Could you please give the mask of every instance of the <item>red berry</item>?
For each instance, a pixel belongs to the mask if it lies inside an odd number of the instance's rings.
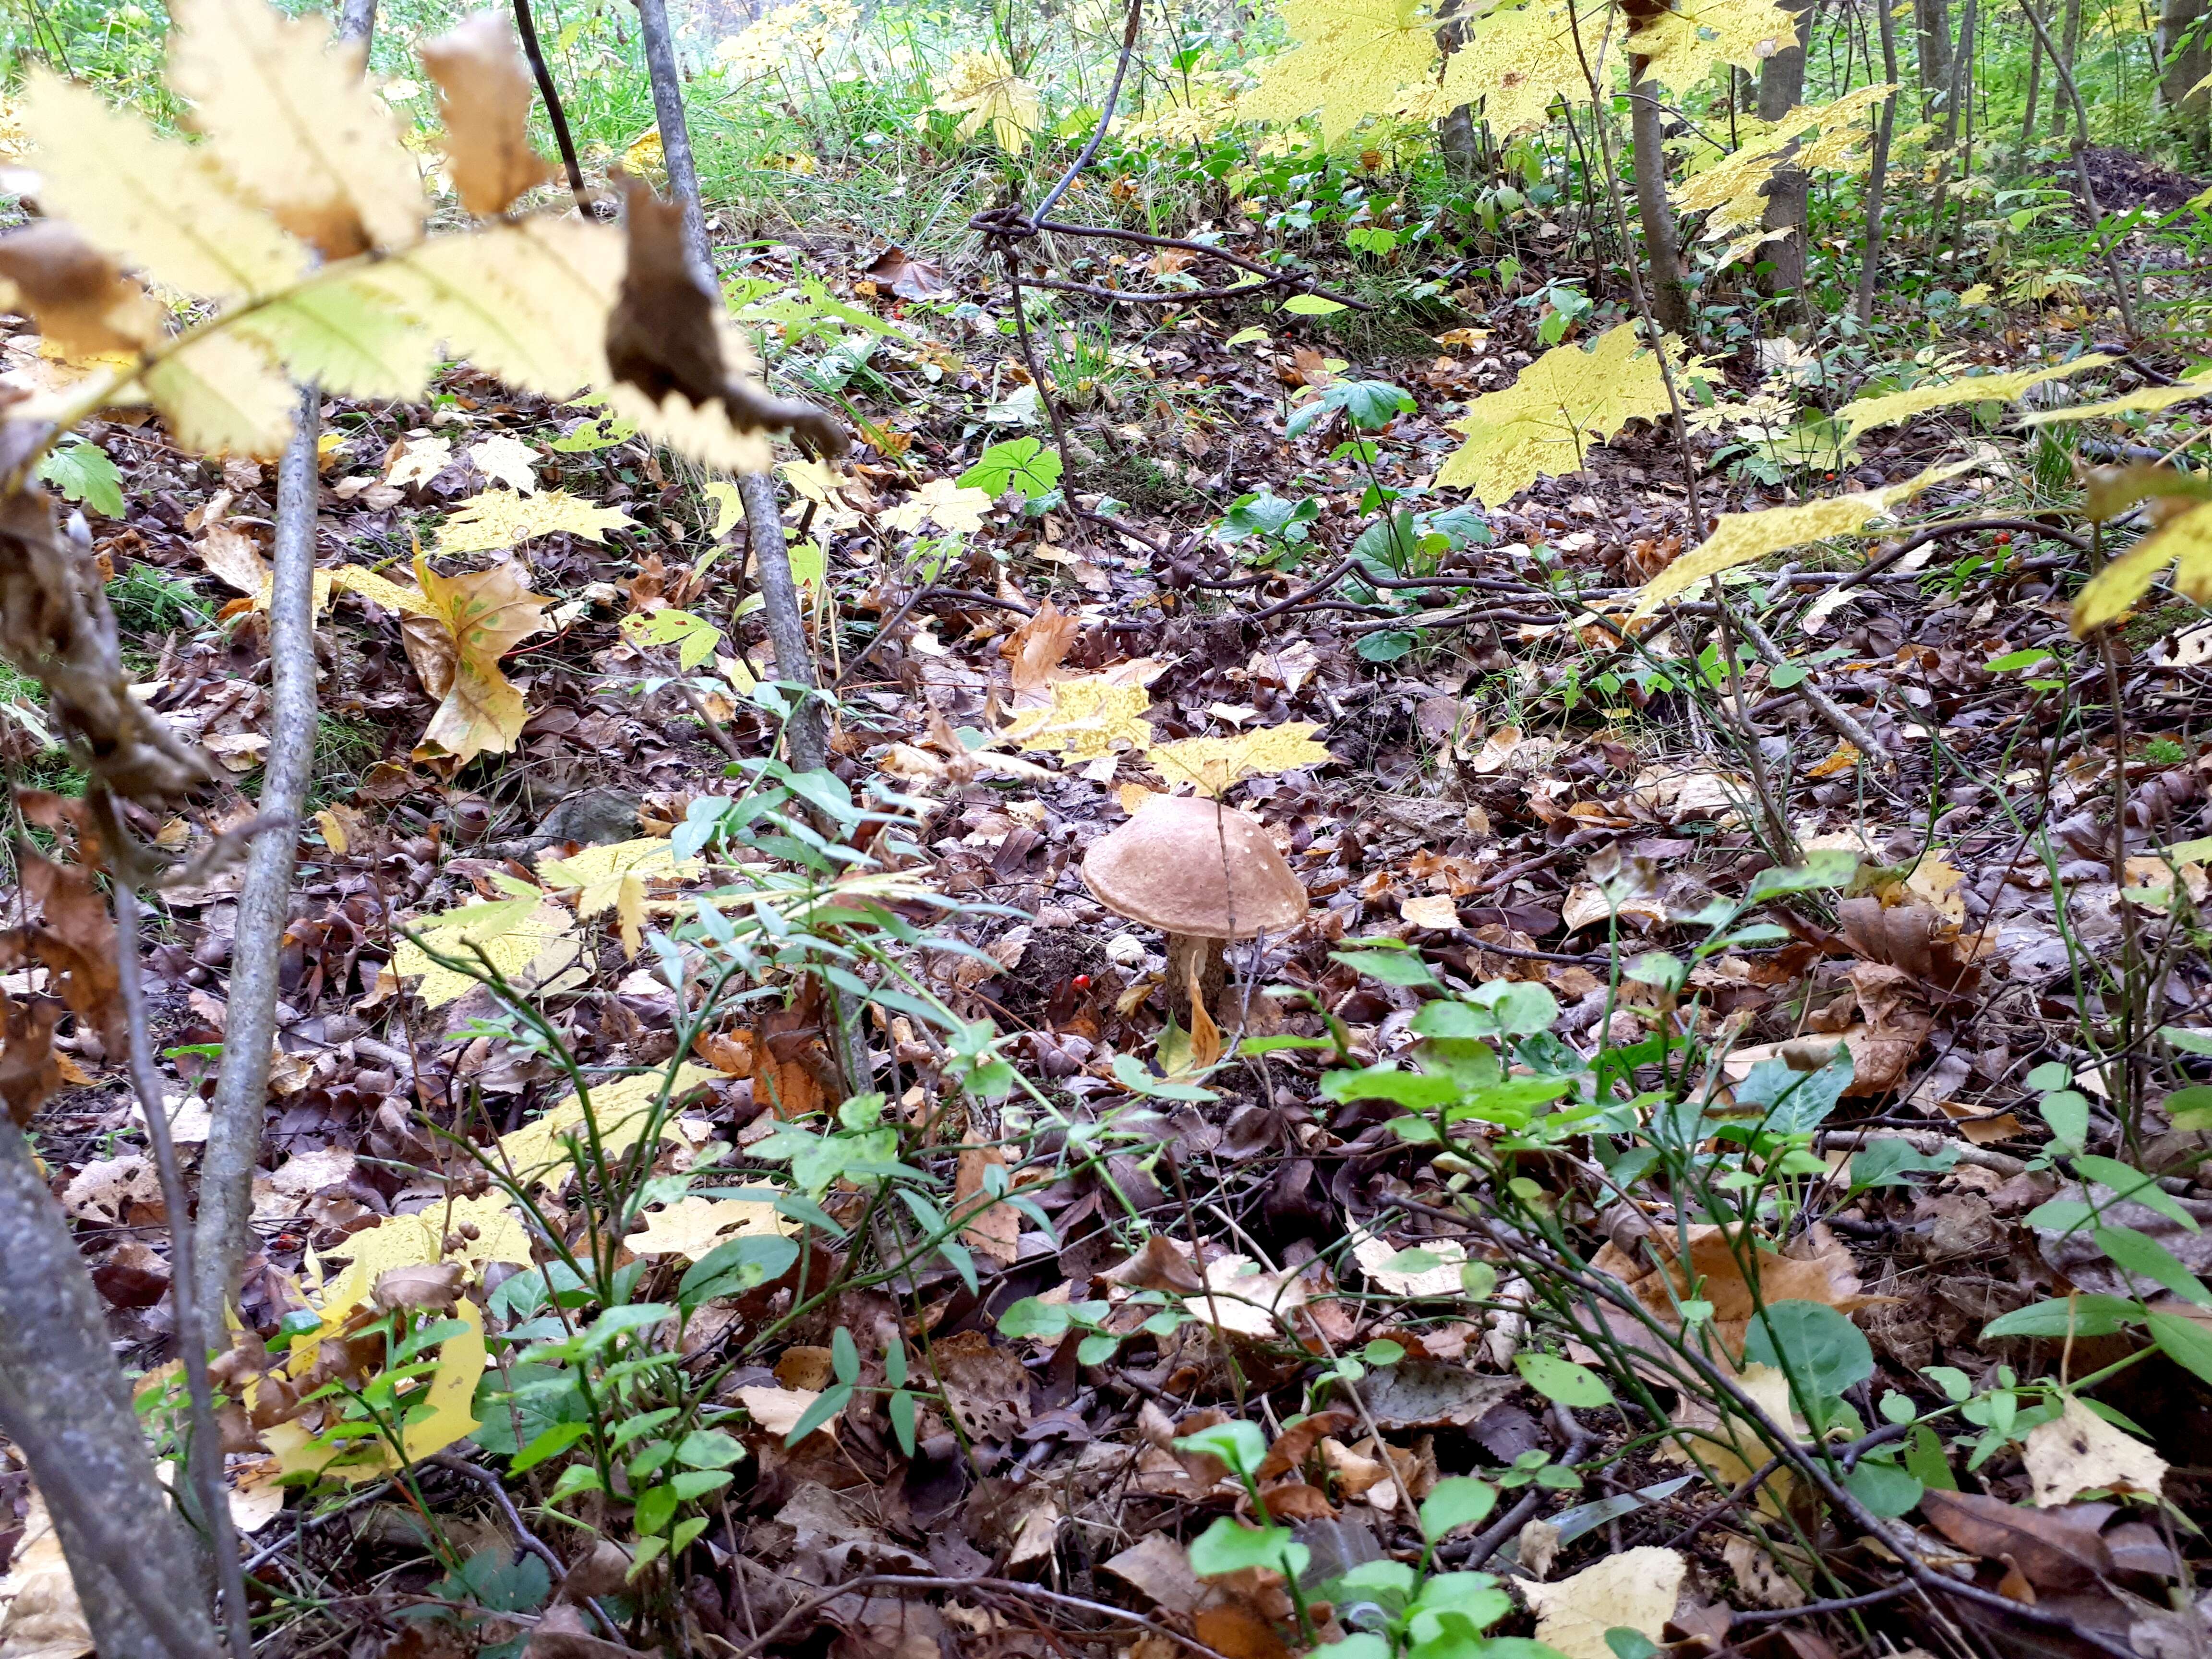
[[[1073,976],[1070,982],[1072,988],[1079,992],[1088,990],[1091,984],[1091,977],[1085,973]]]

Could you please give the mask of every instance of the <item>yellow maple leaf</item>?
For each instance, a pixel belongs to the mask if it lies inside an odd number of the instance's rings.
[[[934,522],[942,532],[974,534],[980,532],[993,501],[988,492],[974,487],[962,488],[949,478],[939,477],[927,480],[915,495],[880,515],[886,526],[910,534],[919,534],[925,522]]]
[[[1276,726],[1243,732],[1232,738],[1199,738],[1151,747],[1146,756],[1170,784],[1188,781],[1203,793],[1218,798],[1235,783],[1247,778],[1330,763],[1336,757],[1312,738],[1321,726],[1315,722],[1287,722]]]
[[[645,901],[649,882],[684,879],[698,875],[705,866],[698,859],[678,859],[669,840],[647,837],[607,845],[587,847],[565,858],[541,854],[538,865],[539,875],[551,890],[577,890],[576,908],[579,919],[587,919],[610,908],[617,908],[625,953],[634,958],[641,943]]]
[[[1972,462],[1928,470],[1899,484],[1752,513],[1721,515],[1704,544],[1680,556],[1645,586],[1628,620],[1632,623],[1650,613],[1657,605],[1720,573],[1806,543],[1860,534],[1872,523],[1887,519],[1892,509],[1928,488],[1966,470]]]
[[[544,987],[575,962],[581,947],[574,934],[574,918],[567,908],[539,895],[527,895],[472,904],[418,921],[394,951],[391,970],[401,979],[422,977],[417,991],[427,1006],[435,1008],[454,1001],[480,983],[477,977],[434,960],[429,951],[474,966],[483,961],[509,981]]]
[[[1837,417],[1844,422],[1849,441],[1868,430],[1903,422],[1925,410],[1967,403],[1988,401],[2011,402],[2034,386],[2113,363],[2116,360],[2106,354],[2093,353],[2064,363],[2045,368],[1966,377],[1943,384],[1925,385],[1894,393],[1855,400],[1838,410]]]
[[[1126,742],[1140,750],[1152,747],[1152,726],[1140,716],[1149,706],[1149,696],[1141,685],[1116,685],[1101,676],[1054,683],[1050,707],[1019,711],[1003,730],[1002,735],[1015,740],[1024,750],[1060,752],[1076,759],[1094,759],[1113,753],[1115,742]]]
[[[623,1242],[634,1253],[641,1255],[673,1254],[695,1261],[732,1238],[752,1235],[794,1234],[798,1225],[779,1214],[772,1202],[750,1200],[712,1200],[693,1194],[665,1207],[644,1212],[647,1227],[642,1232],[630,1234]]]
[[[410,438],[392,454],[385,471],[384,482],[398,489],[429,482],[450,463],[453,449],[450,440],[432,434]]]
[[[527,1266],[533,1258],[528,1235],[514,1212],[506,1194],[495,1192],[434,1203],[420,1211],[392,1216],[350,1235],[326,1254],[348,1258],[349,1266],[325,1285],[316,1302],[325,1324],[322,1334],[331,1334],[370,1299],[378,1279],[393,1268],[447,1261],[462,1261],[477,1275],[494,1261]]]
[[[1467,488],[1485,506],[1498,506],[1542,476],[1560,476],[1581,470],[1589,444],[1614,436],[1631,418],[1654,419],[1668,411],[1669,400],[1659,360],[1642,344],[1636,324],[1623,323],[1605,332],[1589,351],[1572,343],[1554,348],[1522,370],[1511,387],[1474,399],[1462,420],[1452,424],[1467,440],[1437,471],[1437,483]],[[1679,346],[1669,337],[1667,348],[1680,367]]]
[[[109,108],[95,92],[39,69],[27,80],[21,103],[23,122],[42,180],[38,198],[46,213],[67,220],[100,251],[180,292],[214,300],[271,293],[296,280],[308,266],[310,252],[262,211],[238,198],[189,145],[158,137],[142,118]]]
[[[317,573],[319,578],[328,575],[332,589],[355,592],[399,616],[435,617],[435,609],[418,590],[395,583],[368,568],[349,565]]]
[[[1804,171],[1854,171],[1865,160],[1860,149],[1867,136],[1860,120],[1867,110],[1896,90],[1887,82],[1857,89],[1825,105],[1796,107],[1775,123],[1741,120],[1735,149],[1699,161],[1703,141],[1694,137],[1680,142],[1692,156],[1692,167],[1674,196],[1678,208],[1686,212],[1710,211],[1700,234],[1702,240],[1720,240],[1749,229],[1757,231],[1725,252],[1722,264],[1745,255],[1763,240],[1767,186],[1777,169],[1786,164]]]
[[[948,112],[965,112],[959,128],[960,137],[971,137],[988,123],[1000,148],[1010,153],[1025,152],[1040,124],[1037,89],[1017,75],[1004,56],[994,50],[957,52],[945,71],[933,79],[933,94],[939,107]]]
[[[605,507],[558,489],[532,495],[505,489],[490,489],[469,499],[445,521],[439,532],[438,551],[447,554],[501,550],[553,533],[567,533],[602,543],[605,531],[631,526],[635,522],[622,508]]]
[[[375,248],[396,250],[418,240],[428,208],[414,159],[401,143],[394,117],[376,98],[362,76],[365,44],[331,49],[331,21],[321,16],[289,18],[261,0],[174,0],[167,73],[172,89],[193,106],[192,119],[226,173],[284,226],[335,259]]]
[[[1764,60],[1793,42],[1797,20],[1794,14],[1770,0],[1680,0],[1627,39],[1628,52],[1647,58],[1646,76],[1679,99],[1723,64],[1755,71]]]
[[[1484,118],[1497,134],[1507,136],[1546,124],[1555,100],[1580,101],[1588,97],[1588,82],[1567,10],[1538,0],[1517,9],[1493,11],[1474,23],[1462,45],[1447,58],[1443,82],[1433,100],[1445,109],[1481,100]]]
[[[535,493],[539,486],[535,470],[538,453],[530,446],[507,434],[496,434],[471,445],[465,453],[478,472],[485,477],[505,483],[515,491],[525,494]]]
[[[1368,117],[1388,111],[1399,89],[1422,78],[1436,59],[1435,22],[1418,0],[1287,0],[1282,16],[1294,45],[1267,63],[1259,84],[1237,100],[1233,112],[1237,118],[1283,125],[1317,113],[1323,138],[1332,144]]]
[[[2212,396],[2212,369],[2203,369],[2172,386],[2148,386],[2113,398],[2067,408],[2032,411],[2020,417],[2023,425],[2035,425],[2109,418],[2130,413],[2154,413],[2193,399]]]
[[[574,1168],[563,1143],[573,1136],[588,1146],[582,1098],[572,1095],[532,1122],[500,1139],[498,1146],[503,1166],[524,1187],[547,1186],[558,1192],[564,1187]],[[651,1124],[665,1079],[661,1073],[643,1073],[608,1082],[591,1089],[591,1119],[597,1126],[600,1151],[611,1161],[636,1146]],[[668,1088],[668,1099],[676,1101],[699,1085],[714,1080],[715,1072],[687,1061],[679,1066]],[[660,1125],[659,1139],[665,1144],[684,1144],[670,1112]]]
[[[2183,512],[2124,553],[2112,560],[2085,586],[2075,601],[2069,624],[2078,638],[2125,615],[2168,565],[2176,565],[2173,586],[2183,596],[2202,604],[2212,597],[2212,503],[2203,503]]]

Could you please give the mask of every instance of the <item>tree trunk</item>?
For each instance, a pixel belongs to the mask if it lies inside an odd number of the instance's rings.
[[[101,1659],[171,1659],[216,1653],[216,1636],[186,1534],[156,1480],[132,1401],[112,1352],[100,1304],[64,1221],[20,1130],[0,1112],[0,1431],[22,1451],[46,1498]]]
[[[1786,165],[1776,167],[1768,184],[1763,227],[1776,236],[1760,245],[1756,258],[1774,266],[1764,285],[1769,295],[1800,295],[1806,276],[1807,176],[1802,169]],[[1802,0],[1795,8],[1798,19],[1794,41],[1764,61],[1759,70],[1758,114],[1764,121],[1778,121],[1802,101],[1804,88],[1806,42],[1813,9],[1810,0]]]
[[[1693,318],[1680,261],[1674,214],[1668,193],[1657,84],[1644,78],[1648,59],[1639,55],[1632,57],[1631,131],[1633,145],[1633,179],[1650,275],[1650,294],[1653,314],[1662,329],[1687,339],[1693,334]],[[1595,118],[1606,118],[1601,110]]]
[[[1893,91],[1884,101],[1872,153],[1866,202],[1867,245],[1856,302],[1856,317],[1862,326],[1872,320],[1885,231],[1885,196],[1898,100]],[[1887,0],[1877,0],[1885,79],[1894,85],[1898,81],[1899,67],[1894,17]]]
[[[2212,70],[2212,19],[2207,16],[2206,0],[2166,0],[2157,21],[2156,41],[2163,62],[2159,82],[2160,100],[2193,161],[2204,161],[2212,131],[2212,89],[2196,90]]]
[[[1936,119],[1941,112],[1948,116],[1952,75],[1952,37],[1948,0],[1914,0],[1916,52],[1922,92],[1923,118]]]

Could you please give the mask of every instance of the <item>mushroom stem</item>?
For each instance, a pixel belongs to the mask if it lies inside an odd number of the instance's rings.
[[[1224,940],[1216,938],[1170,934],[1167,940],[1166,977],[1170,1011],[1188,1027],[1191,1018],[1191,988],[1194,975],[1198,994],[1210,1013],[1218,1004],[1227,981],[1224,957]]]

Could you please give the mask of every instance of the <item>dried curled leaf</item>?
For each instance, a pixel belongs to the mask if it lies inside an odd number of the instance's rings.
[[[0,237],[0,304],[34,316],[44,337],[71,360],[106,353],[133,353],[161,337],[161,313],[144,291],[68,224],[47,219]]]
[[[1632,622],[1712,575],[1807,543],[1860,534],[1899,504],[1966,469],[1964,465],[1929,469],[1899,484],[1754,513],[1721,515],[1705,542],[1674,561],[1644,587],[1629,620]]]
[[[527,495],[507,489],[495,489],[472,497],[448,519],[439,532],[438,551],[449,555],[505,550],[552,533],[568,533],[595,542],[603,542],[605,531],[631,527],[635,521],[621,508],[604,507],[561,489]]]
[[[374,94],[362,76],[365,46],[331,46],[331,22],[323,17],[289,18],[262,0],[174,0],[168,69],[170,86],[193,107],[193,120],[228,176],[286,228],[335,260],[375,248],[395,250],[418,240],[428,208],[414,159],[400,142],[396,121]]]
[[[426,72],[438,88],[440,115],[445,127],[445,147],[456,192],[469,212],[485,217],[501,216],[523,193],[553,177],[553,169],[529,147],[528,122],[536,96],[535,86],[503,14],[488,9],[422,46],[419,53]]]
[[[423,744],[462,762],[484,751],[504,752],[518,741],[527,716],[521,693],[504,677],[497,660],[528,636],[543,629],[546,597],[526,591],[527,572],[514,560],[487,571],[450,578],[439,575],[418,557],[415,568],[427,610],[410,612],[402,618],[403,644],[427,691],[442,701],[423,736]]]
[[[1655,419],[1670,408],[1660,360],[1642,344],[1636,325],[1624,323],[1605,332],[1589,351],[1572,343],[1555,348],[1522,370],[1511,387],[1476,398],[1455,427],[1467,440],[1437,471],[1437,483],[1464,487],[1486,507],[1501,504],[1543,476],[1560,476],[1581,470],[1588,444],[1612,438],[1632,418]],[[1680,349],[1669,337],[1670,355]]]

